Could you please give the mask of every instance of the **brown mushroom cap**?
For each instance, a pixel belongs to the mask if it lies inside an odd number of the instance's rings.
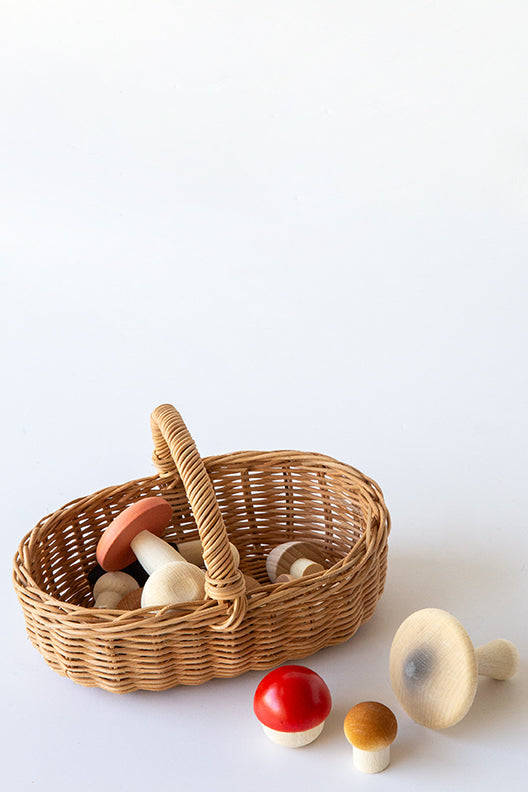
[[[397,734],[397,721],[391,710],[380,702],[366,701],[356,705],[347,713],[344,723],[344,732],[347,739],[355,747],[364,751],[378,751],[388,747],[394,740]]]

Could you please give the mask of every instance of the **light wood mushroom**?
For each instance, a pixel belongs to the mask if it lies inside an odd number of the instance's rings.
[[[206,567],[203,556],[203,547],[200,539],[196,539],[178,543],[174,545],[177,550],[186,561],[200,567]],[[235,545],[230,542],[229,543],[234,562],[236,567],[238,567],[240,562],[240,556],[238,550]]]
[[[143,590],[142,587],[132,591],[126,595],[119,602],[117,606],[117,610],[136,610],[141,608],[141,598]]]
[[[293,541],[280,544],[272,549],[268,555],[266,561],[267,574],[271,582],[276,582],[278,577],[284,574],[288,574],[295,578],[302,577],[324,571],[326,562],[324,555],[314,543],[302,541]]]
[[[347,713],[344,723],[344,732],[347,739],[353,746],[353,759],[355,767],[365,773],[377,773],[386,769],[390,763],[390,746],[396,738],[398,728],[396,718],[389,708],[379,702],[367,701],[356,705]]]
[[[276,578],[275,583],[279,584],[291,582],[297,579],[293,575],[289,574],[283,573]]]
[[[186,561],[202,568],[207,569],[203,556],[203,547],[200,539],[190,540],[173,545]],[[262,586],[256,579],[251,576],[243,574],[246,584],[246,593],[248,594],[258,589]],[[236,567],[238,567],[240,562],[240,556],[238,550],[234,544],[229,541],[229,546],[231,550],[232,556]]]
[[[251,576],[244,574],[244,578],[246,586],[246,591],[248,594],[252,592],[256,591],[261,588],[260,582]]]
[[[467,713],[473,702],[477,687],[478,674],[503,680],[508,679],[516,673],[519,665],[519,653],[512,643],[504,639],[495,640],[475,649],[465,630],[455,617],[443,610],[428,608],[414,612],[400,625],[393,639],[390,654],[390,674],[392,686],[400,704],[413,720],[420,724],[433,729],[443,729],[458,723]]]
[[[139,585],[133,576],[121,571],[115,572],[108,572],[99,577],[94,586],[93,591],[95,602],[95,608],[103,608],[112,609],[116,608],[123,597],[133,591],[139,589]]]

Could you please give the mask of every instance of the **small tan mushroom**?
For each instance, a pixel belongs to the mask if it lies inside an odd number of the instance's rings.
[[[390,762],[390,746],[396,737],[398,728],[396,718],[389,708],[379,702],[366,701],[356,705],[347,713],[344,723],[344,732],[347,739],[353,746],[353,759],[355,767],[365,773],[377,773],[386,769]]]
[[[504,680],[513,676],[519,667],[519,653],[512,643],[504,639],[495,640],[475,649],[463,626],[448,612],[432,607],[412,613],[399,627],[393,640],[390,653],[390,674],[392,686],[399,703],[411,718],[420,724],[433,729],[443,729],[458,723],[468,712],[476,694],[478,674]]]
[[[289,574],[283,573],[276,578],[275,583],[279,584],[291,582],[297,579],[293,575]]]
[[[257,590],[261,588],[260,582],[253,577],[248,575],[244,574],[244,578],[246,586],[246,591],[248,594]]]
[[[93,589],[93,594],[95,601],[95,608],[103,608],[112,609],[116,608],[121,599],[130,592],[139,589],[137,581],[129,574],[121,571],[104,573],[96,582]]]
[[[143,588],[141,587],[129,593],[118,602],[117,609],[120,610],[136,610],[141,608],[141,599]]]
[[[206,567],[203,556],[203,547],[200,539],[196,539],[194,540],[189,540],[176,544],[175,547],[182,557],[188,562],[200,567]],[[232,556],[236,567],[238,568],[240,563],[240,556],[237,548],[233,543],[229,542]]]
[[[288,574],[296,578],[302,577],[324,571],[326,562],[325,556],[319,548],[312,543],[303,541],[293,541],[280,544],[272,549],[266,558],[266,568],[270,582],[276,582],[278,577],[284,574]]]

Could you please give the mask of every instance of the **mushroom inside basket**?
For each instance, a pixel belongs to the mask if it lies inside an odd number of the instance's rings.
[[[390,518],[379,485],[352,467],[324,455],[294,451],[244,451],[202,459],[180,415],[172,405],[161,405],[151,415],[155,463],[159,474],[108,488],[73,501],[44,518],[23,538],[14,561],[14,586],[23,609],[29,638],[53,669],[79,683],[121,693],[139,689],[162,690],[180,684],[199,684],[215,677],[232,677],[250,670],[268,669],[292,659],[307,657],[325,646],[346,641],[373,613],[385,583]],[[88,577],[96,562],[96,547],[107,526],[132,503],[158,496],[169,502],[173,514],[163,538],[179,547],[200,539],[205,571],[205,599],[188,603],[127,610],[96,608]],[[323,570],[296,579],[272,583],[266,572],[266,559],[275,546],[296,540],[314,545]]]

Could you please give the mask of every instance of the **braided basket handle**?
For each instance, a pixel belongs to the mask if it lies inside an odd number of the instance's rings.
[[[220,625],[211,625],[213,630],[228,631],[236,629],[243,619],[247,610],[247,602],[244,577],[235,565],[229,544],[228,536],[211,481],[193,440],[180,414],[172,405],[165,404],[156,408],[151,415],[151,427],[154,444],[153,460],[161,476],[170,477],[179,474],[186,492],[198,529],[203,549],[203,556],[207,569],[205,585],[206,596],[219,602],[232,602],[227,620]]]

